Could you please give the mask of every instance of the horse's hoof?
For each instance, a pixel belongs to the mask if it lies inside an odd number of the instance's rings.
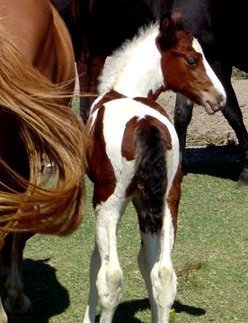
[[[14,299],[9,296],[7,296],[4,302],[4,307],[6,312],[12,314],[24,314],[32,311],[31,302],[29,298],[25,295],[23,294],[21,297]]]
[[[238,184],[240,186],[248,186],[248,168],[244,168],[239,177]]]

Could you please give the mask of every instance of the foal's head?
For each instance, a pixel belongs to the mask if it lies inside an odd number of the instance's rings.
[[[223,86],[208,63],[205,57],[200,44],[192,35],[183,30],[181,20],[182,19],[177,16],[166,15],[161,18],[160,25],[160,31],[156,41],[156,43],[161,55],[161,66],[166,86],[166,88],[183,94],[197,104],[203,105],[209,114],[219,110],[225,103],[226,95]]]

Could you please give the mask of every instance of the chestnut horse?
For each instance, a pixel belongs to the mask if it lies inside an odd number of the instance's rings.
[[[82,187],[84,183],[83,178],[85,172],[84,159],[85,134],[82,124],[68,107],[74,88],[75,71],[73,50],[69,33],[61,17],[48,0],[0,0],[0,110],[0,218],[1,274],[7,276],[6,286],[7,296],[5,303],[6,310],[21,313],[27,311],[30,305],[28,298],[23,293],[23,285],[21,275],[23,252],[26,240],[35,232],[62,235],[67,235],[77,228],[81,220],[84,197]],[[54,165],[53,184],[49,187],[45,187],[41,177],[42,159],[44,155]],[[7,318],[2,307],[0,322],[6,322]]]
[[[168,89],[182,93],[195,102],[215,111],[225,104],[226,97],[224,89],[206,60],[200,45],[196,39],[182,29],[177,16],[170,17],[166,15],[157,23],[141,30],[137,37],[123,45],[107,62],[100,78],[98,90],[100,94],[92,106],[90,117],[86,125],[89,136],[89,145],[87,153],[87,172],[94,185],[93,202],[96,218],[96,235],[95,248],[91,258],[89,299],[83,323],[95,322],[96,308],[99,299],[102,308],[100,322],[110,323],[121,296],[122,274],[117,251],[117,232],[119,221],[128,203],[132,201],[137,212],[141,238],[141,244],[138,260],[139,266],[147,287],[152,311],[152,322],[157,323],[168,322],[170,309],[176,296],[176,275],[172,266],[171,254],[176,233],[178,210],[180,195],[181,171],[178,136],[165,111],[155,101],[160,92]]]

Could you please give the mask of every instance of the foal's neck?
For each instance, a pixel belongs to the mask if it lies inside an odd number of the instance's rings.
[[[130,42],[125,43],[122,48],[116,51],[106,64],[101,75],[98,90],[100,95],[105,93],[113,89],[118,92],[130,97],[141,96],[148,96],[149,92],[155,93],[164,83],[160,63],[160,54],[156,46],[155,41],[159,31],[158,25],[152,25],[145,30],[141,31],[139,35]]]

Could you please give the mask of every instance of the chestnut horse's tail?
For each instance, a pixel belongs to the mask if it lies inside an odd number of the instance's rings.
[[[27,152],[29,164],[29,180],[25,179],[8,165],[4,158],[0,155],[0,166],[19,187],[18,191],[0,181],[0,235],[12,231],[25,231],[64,235],[68,234],[78,227],[83,213],[84,197],[85,151],[86,139],[83,125],[70,109],[63,105],[65,98],[62,86],[53,84],[28,63],[9,38],[4,28],[0,26],[0,116],[6,114],[17,120],[21,139]],[[47,189],[41,183],[41,163],[42,156],[46,157],[53,166],[53,180]],[[0,145],[5,139],[1,138]]]

